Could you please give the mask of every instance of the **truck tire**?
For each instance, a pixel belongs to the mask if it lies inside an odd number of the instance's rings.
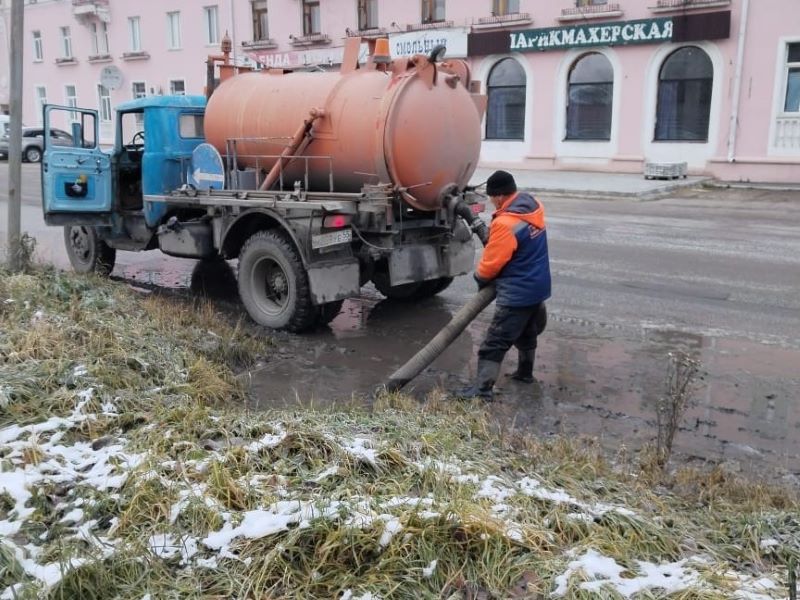
[[[69,225],[64,227],[64,237],[68,258],[74,270],[79,273],[94,273],[106,276],[110,274],[114,267],[116,256],[116,249],[109,246],[98,236],[96,229],[90,226],[76,225]]]
[[[300,332],[313,328],[318,322],[319,310],[312,302],[307,274],[299,254],[292,241],[281,231],[269,230],[255,233],[244,243],[239,256],[238,286],[240,297],[252,319],[259,324],[275,329],[283,329],[293,332]]]
[[[40,162],[42,157],[42,153],[41,149],[35,146],[31,146],[26,149],[25,148],[24,157],[27,162],[36,163]]]
[[[431,297],[439,293],[448,287],[454,279],[449,276],[427,281],[404,284],[396,286],[390,286],[388,283],[388,276],[383,273],[376,273],[373,278],[373,282],[380,293],[391,299],[406,302],[416,301]]]
[[[448,288],[455,278],[451,277],[443,277],[438,279],[424,282],[423,287],[419,292],[426,294],[421,297],[431,297],[443,291]]]

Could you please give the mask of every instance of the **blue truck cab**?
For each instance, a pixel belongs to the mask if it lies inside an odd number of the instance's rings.
[[[114,247],[135,250],[154,248],[154,234],[169,210],[167,203],[144,201],[145,196],[164,195],[184,184],[193,150],[203,142],[203,118],[206,101],[204,96],[153,96],[130,101],[117,106],[115,125],[115,142],[112,149],[102,148],[99,143],[101,126],[98,111],[51,105],[45,108],[45,139],[49,139],[49,129],[60,120],[70,123],[73,140],[72,146],[46,146],[42,166],[43,207],[46,223],[54,225],[70,225],[85,229],[96,228],[103,239],[114,240]]]

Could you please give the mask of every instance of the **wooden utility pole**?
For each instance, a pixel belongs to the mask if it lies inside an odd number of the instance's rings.
[[[23,56],[24,42],[23,38],[24,14],[24,0],[12,0],[11,7],[10,50],[10,121],[8,162],[9,168],[8,201],[8,217],[7,260],[9,268],[13,271],[21,270],[21,176],[23,69]]]

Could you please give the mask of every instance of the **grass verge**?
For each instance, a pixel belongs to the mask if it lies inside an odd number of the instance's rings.
[[[719,470],[707,474],[683,470],[669,475],[610,462],[592,442],[563,439],[546,441],[496,431],[481,406],[454,404],[435,394],[423,405],[399,395],[381,397],[373,410],[246,412],[235,372],[272,351],[268,341],[252,337],[204,304],[194,305],[136,293],[124,285],[49,271],[18,275],[0,272],[0,598],[111,598],[359,598],[786,598],[787,561],[800,557],[800,528],[797,499],[788,491],[745,482]]]

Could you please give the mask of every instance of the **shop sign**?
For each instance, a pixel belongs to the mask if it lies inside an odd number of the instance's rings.
[[[579,25],[540,29],[525,30],[517,32],[510,32],[510,50],[520,52],[559,50],[597,46],[605,46],[660,43],[672,41],[673,35],[673,19],[669,17],[617,22],[590,25]]]
[[[446,45],[446,57],[453,58],[466,57],[468,48],[468,29],[448,29],[446,30],[426,30],[403,33],[393,33],[389,35],[391,57],[396,58],[408,57],[418,54],[429,54],[438,45]]]
[[[328,65],[341,64],[344,53],[344,47],[331,47],[305,50],[281,52],[259,51],[255,50],[247,52],[248,56],[261,64],[266,68],[290,69],[322,65]],[[359,62],[365,62],[368,51],[367,43],[361,43]]]

